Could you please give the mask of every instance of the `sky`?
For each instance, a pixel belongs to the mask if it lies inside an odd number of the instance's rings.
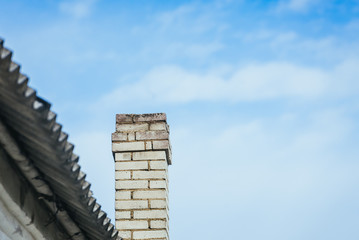
[[[111,133],[115,131],[115,113],[147,113],[166,112],[171,131],[170,135],[173,153],[173,164],[170,168],[170,235],[172,240],[227,239],[260,240],[357,240],[359,236],[359,0],[296,0],[148,1],[75,0],[71,1],[0,0],[0,37],[5,38],[5,46],[14,51],[13,60],[21,64],[21,71],[30,77],[29,85],[37,90],[38,95],[52,103],[52,110],[58,114],[58,120],[69,135],[69,141],[75,144],[74,152],[80,156],[80,164],[103,210],[114,220],[114,165],[111,149]]]

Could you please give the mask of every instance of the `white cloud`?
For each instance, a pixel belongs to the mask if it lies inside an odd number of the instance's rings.
[[[78,19],[86,17],[90,15],[92,11],[93,7],[94,3],[95,5],[96,0],[77,0],[75,1],[64,1],[60,3],[59,7],[60,11],[69,15],[73,17]]]
[[[289,10],[297,12],[301,12],[306,10],[313,1],[311,0],[282,0],[284,1],[280,1],[277,7],[277,11],[284,11]]]
[[[111,107],[126,103],[145,105],[150,104],[162,104],[166,105],[171,104],[187,103],[195,101],[222,101],[233,102],[260,101],[274,99],[295,99],[303,101],[310,101],[319,98],[327,97],[332,98],[350,96],[359,92],[359,81],[357,81],[359,74],[358,64],[359,60],[355,59],[349,59],[329,69],[325,69],[317,67],[302,66],[290,63],[282,62],[259,63],[246,65],[238,68],[230,67],[223,68],[219,67],[217,69],[204,72],[187,70],[181,67],[173,65],[167,65],[154,68],[147,73],[138,81],[121,86],[104,96],[98,103],[102,106]]]
[[[282,59],[291,62],[306,64],[310,62],[319,64],[323,66],[327,64],[336,64],[342,61],[353,58],[357,58],[359,50],[359,44],[351,39],[355,34],[359,28],[359,20],[354,20],[346,24],[335,34],[330,33],[330,34],[325,33],[320,36],[314,36],[306,35],[302,32],[295,29],[284,31],[274,28],[266,28],[254,29],[251,31],[247,31],[241,30],[235,33],[235,37],[249,46],[254,49],[261,49],[262,55],[257,55],[257,58],[269,56],[273,59]]]
[[[288,63],[276,62],[261,64],[253,64],[242,67],[235,70],[213,71],[209,71],[204,73],[186,70],[178,66],[164,66],[155,68],[143,76],[142,80],[122,86],[121,86],[104,96],[100,102],[101,106],[118,106],[118,104],[130,103],[147,104],[162,104],[185,103],[196,101],[227,101],[231,102],[250,101],[256,101],[282,98],[308,100],[315,98],[334,95],[336,97],[356,93],[359,91],[359,82],[356,80],[359,75],[359,71],[357,67],[359,61],[353,60],[349,60],[331,69],[323,69],[312,67],[306,67]]]
[[[299,197],[305,199],[318,189],[323,189],[327,194],[331,194],[333,184],[350,184],[347,175],[351,161],[357,169],[354,153],[349,157],[344,153],[349,149],[355,148],[350,139],[355,133],[356,124],[350,117],[349,113],[341,109],[327,109],[312,113],[300,114],[294,111],[277,116],[253,119],[247,121],[243,120],[236,124],[223,127],[219,133],[212,133],[209,138],[203,133],[198,132],[198,128],[194,126],[188,126],[187,136],[177,134],[176,128],[172,131],[177,150],[174,156],[182,161],[176,163],[177,177],[190,184],[191,176],[195,176],[200,169],[205,172],[199,180],[192,194],[200,199],[206,197],[213,197],[213,189],[221,189],[224,195],[231,195],[233,205],[238,201],[247,202],[258,201],[259,195],[264,196],[271,191],[276,192],[275,196],[279,196],[287,205],[291,202],[281,198],[291,196],[295,199]],[[332,178],[336,175],[343,175],[341,180]],[[227,185],[228,181],[236,185]],[[341,147],[343,143],[347,148]],[[191,170],[187,169],[190,164]]]
[[[195,7],[192,5],[184,5],[179,7],[174,10],[169,11],[165,12],[162,13],[157,16],[157,20],[161,25],[161,27],[165,29],[174,25],[177,25],[179,21],[180,22],[186,19],[187,16],[195,11]]]
[[[215,2],[209,2],[205,4],[191,3],[182,5],[174,9],[167,11],[159,13],[155,18],[154,26],[153,24],[154,29],[159,30],[166,34],[174,30],[173,35],[184,35],[192,38],[201,34],[211,31],[221,32],[229,26],[218,18],[223,10],[221,5],[226,4],[222,0],[222,4],[219,4]]]
[[[211,43],[193,44],[189,44],[177,42],[178,43],[170,44],[167,46],[163,46],[163,51],[165,56],[170,59],[173,59],[182,55],[183,56],[191,58],[200,59],[205,59],[209,57],[223,48],[223,45],[215,42]]]
[[[234,124],[228,124],[219,123],[216,127],[210,122],[202,121],[206,127],[200,132],[197,126],[185,125],[190,129],[185,132],[182,128],[179,136],[176,129],[172,129],[172,135],[175,141],[174,169],[171,173],[171,189],[177,189],[172,194],[172,202],[176,207],[176,214],[182,214],[186,215],[194,211],[199,214],[208,212],[208,208],[221,210],[208,217],[210,222],[215,221],[219,216],[226,220],[224,225],[233,226],[240,222],[247,223],[250,216],[256,216],[249,225],[258,224],[258,218],[265,223],[261,228],[273,234],[277,230],[287,229],[293,225],[297,227],[290,230],[291,236],[297,234],[307,227],[317,226],[317,218],[325,214],[332,216],[333,207],[338,209],[338,202],[348,202],[344,198],[348,197],[356,188],[358,165],[356,159],[356,151],[348,156],[345,152],[354,150],[356,145],[351,142],[351,137],[355,136],[356,122],[351,119],[351,114],[342,109],[330,108],[308,113],[303,113],[294,108],[292,112],[285,112],[273,117],[267,116],[246,120],[240,119]],[[205,231],[207,225],[203,224],[196,225],[195,220],[190,220],[188,225],[195,225]],[[244,227],[244,235],[252,236],[253,232]],[[331,219],[325,219],[326,223],[332,223],[335,218]],[[268,227],[268,223],[275,223],[279,226]],[[219,125],[220,131],[213,131]],[[236,221],[227,220],[233,216]],[[286,216],[284,220],[279,216]]]
[[[239,38],[242,39],[247,42],[260,41],[270,41],[270,43],[275,44],[281,44],[285,43],[287,44],[297,39],[298,37],[297,33],[293,31],[282,32],[278,32],[273,30],[265,29],[259,29],[261,30],[256,30],[252,32],[244,32],[238,35]]]
[[[346,30],[349,31],[358,31],[359,29],[359,19],[354,19],[350,21],[345,27]]]
[[[280,12],[283,11],[288,11],[303,12],[307,10],[308,10],[308,8],[317,3],[320,0],[282,0],[284,1],[280,1],[278,5],[276,10]]]
[[[232,161],[237,161],[237,159],[250,160],[253,164],[257,161],[263,161],[264,157],[272,164],[285,161],[296,162],[300,164],[316,163],[320,163],[341,157],[342,148],[338,146],[349,139],[355,129],[355,122],[349,117],[346,109],[322,109],[317,112],[303,113],[298,113],[294,108],[291,112],[283,113],[278,116],[252,120],[248,122],[244,122],[228,127],[218,136],[214,137],[208,145],[213,147],[216,146],[226,152],[237,157]]]

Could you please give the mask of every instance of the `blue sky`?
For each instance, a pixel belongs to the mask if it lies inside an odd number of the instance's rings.
[[[92,189],[104,209],[114,219],[114,169],[111,151],[110,134],[115,130],[115,113],[139,113],[166,112],[171,129],[173,164],[170,169],[170,233],[173,240],[181,239],[310,240],[353,240],[359,238],[359,30],[359,1],[310,0],[255,1],[102,1],[98,0],[54,1],[1,1],[0,36],[6,40],[5,45],[15,51],[13,59],[22,65],[22,72],[30,76],[30,85],[36,89],[38,94],[51,102],[60,122],[69,134]]]

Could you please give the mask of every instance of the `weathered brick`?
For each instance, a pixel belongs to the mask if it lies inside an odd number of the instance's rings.
[[[167,120],[166,115],[165,113],[155,113],[151,114],[146,114],[134,115],[133,117],[133,121],[136,122],[148,122],[161,121],[165,121]]]
[[[113,152],[136,151],[145,150],[145,147],[144,142],[140,141],[142,142],[113,142],[112,145],[112,150]]]
[[[115,153],[115,161],[124,161],[131,160],[131,153]]]
[[[167,228],[167,224],[166,221],[160,220],[151,220],[150,223],[150,228],[156,229],[157,227],[157,229],[162,228]]]
[[[167,192],[164,190],[155,190],[151,191],[143,190],[138,190],[133,192],[133,198],[136,199],[166,199],[167,197]]]
[[[168,140],[163,140],[159,141],[153,141],[153,149],[158,150],[166,150],[170,148],[170,144]]]
[[[131,211],[117,211],[116,210],[115,215],[116,220],[119,219],[130,219],[131,217]]]
[[[124,180],[122,181],[116,181],[115,186],[116,184],[116,189],[141,189],[148,188],[148,181],[144,180]]]
[[[133,174],[132,178],[135,179],[164,179],[168,176],[167,175],[166,171],[134,171]]]
[[[150,181],[150,183],[149,187],[152,188],[156,189],[156,188],[158,189],[159,188],[163,189],[162,188],[166,189],[167,187],[167,182],[164,180],[160,180],[162,181]]]
[[[121,210],[139,209],[144,209],[148,208],[148,201],[144,200],[122,200],[120,201],[116,201],[115,204],[115,208]]]
[[[138,220],[122,220],[120,221],[116,221],[116,228],[120,230],[124,230],[141,229],[148,229],[149,225],[148,226],[148,221]]]
[[[166,155],[165,151],[146,151],[144,152],[134,152],[133,155],[133,160],[166,160]]]
[[[134,141],[135,139],[135,133],[134,132],[130,132],[129,134],[128,132],[128,140],[130,141]]]
[[[112,132],[112,141],[127,141],[127,134],[125,133],[114,132],[113,134]]]
[[[131,114],[116,114],[116,123],[129,123],[133,122],[133,115]]]
[[[131,238],[131,231],[117,231],[119,232],[118,236],[122,238],[124,239],[122,240],[126,240]]]
[[[165,210],[144,210],[140,211],[134,211],[134,218],[137,219],[160,219],[167,218],[167,211]]]
[[[115,198],[116,200],[127,199],[131,199],[131,191],[123,191],[117,190],[115,193]]]
[[[150,207],[153,208],[167,208],[168,204],[166,200],[150,200]]]
[[[137,123],[135,124],[117,124],[116,127],[116,131],[121,132],[132,132],[141,131],[145,131],[149,129],[149,127],[148,123]]]
[[[146,150],[152,150],[152,145],[151,141],[147,141],[145,144]]]
[[[148,163],[145,161],[133,161],[131,162],[115,162],[115,170],[147,170],[148,168]]]
[[[166,169],[168,168],[168,164],[167,161],[163,160],[159,161],[151,161],[149,162],[150,166],[150,169]]]
[[[133,239],[153,239],[166,238],[167,236],[167,232],[164,230],[153,230],[151,231],[134,231],[133,234]]]
[[[146,131],[144,132],[136,132],[136,140],[144,140],[161,139],[168,139],[169,137],[169,133],[166,131]]]
[[[159,130],[166,130],[166,131],[168,130],[167,125],[165,122],[154,122],[156,123],[151,123],[150,126],[150,130],[158,131]]]
[[[116,180],[131,179],[131,172],[129,171],[116,171],[115,174],[115,178]]]

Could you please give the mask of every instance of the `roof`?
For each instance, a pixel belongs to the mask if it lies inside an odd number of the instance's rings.
[[[12,52],[3,46],[4,41],[0,38],[0,123],[4,125],[9,136],[9,142],[13,142],[13,146],[6,149],[13,158],[24,175],[42,198],[47,204],[49,211],[53,211],[60,222],[68,232],[72,239],[116,239],[118,234],[110,220],[92,195],[90,188],[90,183],[85,180],[86,175],[81,171],[78,163],[79,157],[73,153],[74,145],[68,142],[68,134],[63,132],[61,124],[56,122],[56,114],[50,110],[51,104],[37,95],[35,90],[28,86],[28,77],[20,72],[20,66],[12,61]],[[24,168],[23,161],[28,162]],[[31,166],[31,177],[28,170]],[[56,207],[52,202],[56,202]]]

